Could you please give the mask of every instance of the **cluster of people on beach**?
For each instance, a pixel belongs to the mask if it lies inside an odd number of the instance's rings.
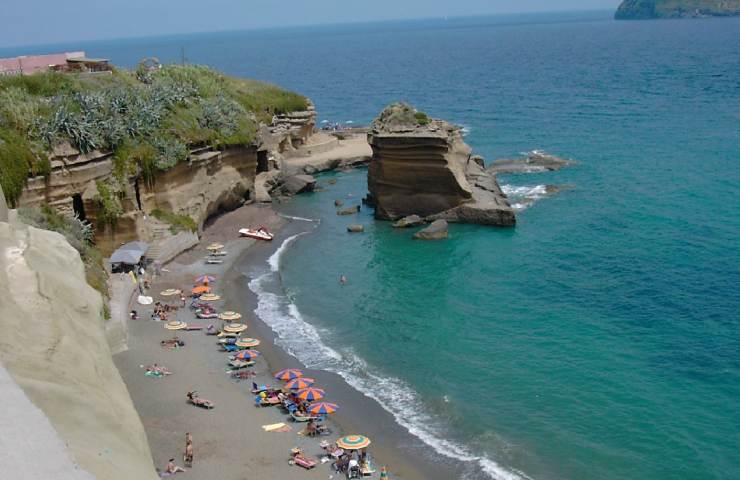
[[[252,384],[252,392],[255,396],[255,406],[278,406],[286,412],[294,423],[303,424],[304,428],[298,433],[306,437],[329,435],[331,431],[325,422],[327,415],[336,412],[337,405],[320,401],[324,395],[324,391],[313,386],[314,380],[304,377],[299,369],[285,369],[273,377],[286,383],[275,388],[265,385]],[[260,344],[259,340],[241,337],[247,326],[237,322],[242,316],[236,312],[223,311],[212,303],[219,300],[211,288],[215,278],[209,275],[202,275],[196,279],[197,284],[192,290],[190,309],[196,318],[215,318],[225,321],[221,326],[210,325],[204,333],[218,337],[218,344],[222,350],[235,353],[229,359],[231,377],[238,379],[254,377],[255,373],[251,367],[255,365],[253,359],[261,354],[252,347]],[[348,446],[343,450],[337,442],[331,443],[323,441],[319,444],[323,452],[321,462],[331,462],[333,471],[352,477],[364,476],[373,471],[365,449]],[[187,304],[185,296],[178,290],[171,289],[162,292],[162,297],[173,297],[180,294],[180,307],[158,301],[153,304],[151,319],[166,322],[165,328],[169,330],[197,330],[198,325],[170,319],[174,313]],[[174,458],[169,459],[161,473],[163,477],[185,472],[186,468],[192,468],[194,456],[193,436],[188,432],[185,437],[185,447],[183,453],[183,466],[177,465]],[[316,467],[321,459],[307,455],[297,448],[292,448],[290,460],[292,464],[308,469]],[[193,406],[212,409],[215,405],[212,401],[200,398],[196,391],[188,392],[188,400]],[[146,367],[147,375],[163,377],[172,373],[165,367],[154,363]],[[183,347],[185,343],[176,335],[160,342],[163,347],[171,349]],[[275,424],[275,431],[288,431],[292,428],[286,424]],[[339,283],[346,284],[347,278],[341,274]],[[131,318],[138,318],[138,313],[132,309]]]

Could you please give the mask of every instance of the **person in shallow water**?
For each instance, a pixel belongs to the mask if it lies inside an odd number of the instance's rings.
[[[343,285],[347,283],[347,277],[344,275],[340,275],[339,279],[339,283]]]

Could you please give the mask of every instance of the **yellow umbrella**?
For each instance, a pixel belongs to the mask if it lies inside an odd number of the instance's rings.
[[[181,290],[175,289],[168,289],[161,292],[160,293],[161,296],[170,296],[179,295],[181,294]]]
[[[368,447],[371,443],[370,439],[362,435],[349,435],[340,439],[336,442],[337,446],[345,450],[357,450],[362,449]]]
[[[260,340],[252,338],[245,338],[243,339],[237,340],[235,343],[236,346],[242,348],[252,348],[260,345]]]
[[[165,328],[169,330],[181,330],[187,328],[187,323],[181,321],[173,320],[174,321],[169,321],[165,324]]]
[[[209,294],[200,295],[199,300],[204,301],[216,301],[221,299],[222,298],[218,295],[214,294],[207,293]]]
[[[227,311],[219,314],[218,317],[219,319],[227,321],[231,321],[238,320],[242,318],[242,315],[236,312],[231,311]]]
[[[215,251],[220,250],[224,248],[224,245],[217,243],[213,243],[206,247],[206,248],[211,251]]]
[[[238,333],[242,332],[247,329],[247,325],[234,323],[231,323],[223,328],[224,332],[233,333]]]

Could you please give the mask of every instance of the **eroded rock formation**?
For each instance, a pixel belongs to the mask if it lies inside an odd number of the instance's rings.
[[[0,360],[31,401],[44,412],[80,466],[98,479],[117,480],[152,480],[157,479],[144,429],[125,386],[111,358],[111,350],[106,340],[101,295],[86,283],[83,263],[78,254],[60,234],[26,226],[15,219],[15,212],[10,212],[10,222],[0,222],[0,286],[4,293],[0,298]],[[68,478],[62,472],[52,478]]]
[[[516,221],[514,213],[498,185],[495,176],[485,171],[478,161],[473,161],[471,149],[463,140],[459,128],[445,121],[433,119],[405,104],[395,104],[386,108],[374,123],[367,137],[374,153],[368,171],[368,186],[376,217],[380,219],[395,220],[412,215],[418,215],[429,220],[442,219],[449,221],[504,226],[514,225]]]

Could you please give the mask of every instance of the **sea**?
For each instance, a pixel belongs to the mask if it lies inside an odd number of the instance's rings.
[[[410,232],[376,220],[366,206],[356,218],[335,215],[334,199],[358,205],[367,190],[364,168],[319,176],[323,190],[276,207],[307,227],[285,241],[244,286],[259,296],[258,316],[275,330],[278,344],[308,367],[339,373],[350,386],[371,398],[428,449],[429,455],[465,464],[461,479],[621,480],[626,479],[739,479],[740,471],[740,18],[617,22],[609,11],[439,19],[248,31],[108,41],[70,46],[130,67],[145,57],[210,65],[229,74],[266,80],[304,93],[314,101],[322,122],[367,125],[387,104],[400,100],[464,127],[467,142],[489,162],[537,149],[575,161],[558,172],[501,175],[499,181],[517,209],[518,222],[514,229],[452,224],[447,241],[415,242]],[[347,234],[347,223],[364,223],[365,234]]]

